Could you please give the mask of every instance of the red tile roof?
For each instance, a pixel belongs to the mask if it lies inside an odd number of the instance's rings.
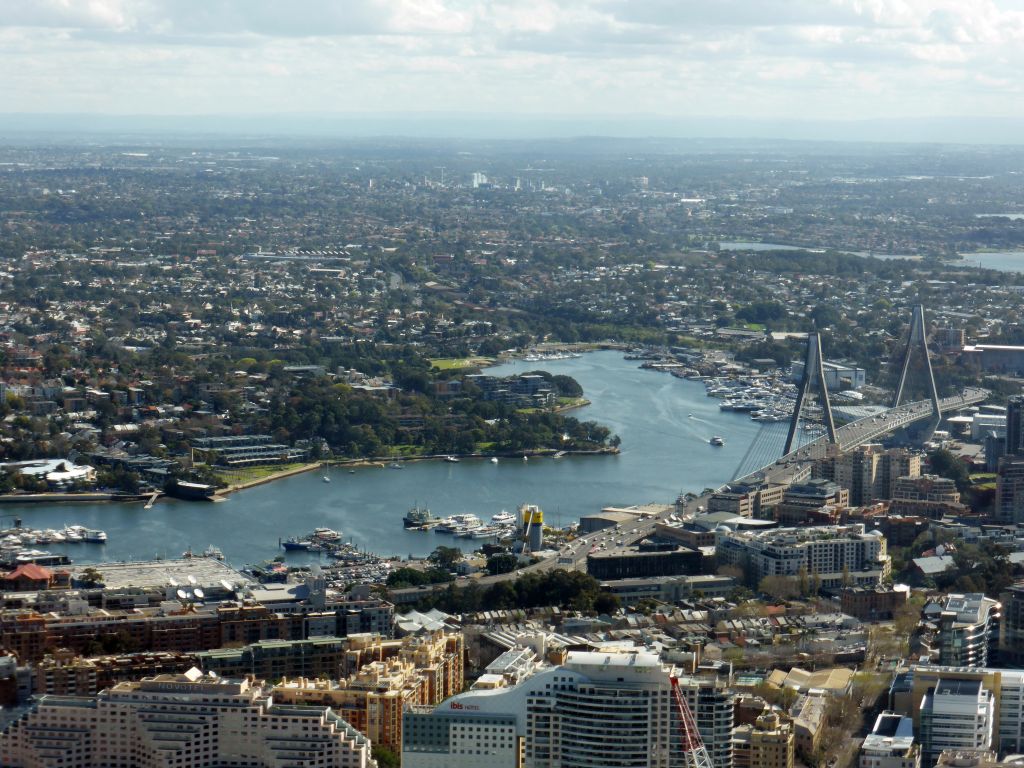
[[[34,563],[26,563],[19,566],[13,571],[3,577],[8,580],[14,580],[23,577],[33,581],[40,581],[42,580],[49,581],[51,574],[50,570]]]

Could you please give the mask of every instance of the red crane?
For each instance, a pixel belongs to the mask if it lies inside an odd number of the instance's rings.
[[[692,713],[680,689],[678,677],[670,676],[670,682],[675,705],[679,719],[679,727],[681,743],[681,750],[686,768],[715,768],[698,730]]]

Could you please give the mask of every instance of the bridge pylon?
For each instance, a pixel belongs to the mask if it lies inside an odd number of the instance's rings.
[[[820,335],[816,332],[809,333],[802,377],[783,452],[784,456],[793,450],[801,416],[809,388],[815,387],[829,442],[835,445],[838,441],[824,374]]]
[[[927,376],[929,393],[933,411],[933,418],[930,428],[930,432],[934,432],[941,422],[942,414],[941,406],[934,375],[930,360],[930,355],[927,342],[927,332],[923,305],[918,304],[913,306],[909,333],[903,355],[900,378],[897,385],[892,407],[898,407],[903,396],[912,356],[916,348],[922,355]]]

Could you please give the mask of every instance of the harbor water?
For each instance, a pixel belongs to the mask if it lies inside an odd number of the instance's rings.
[[[305,534],[320,526],[334,528],[361,548],[385,555],[426,555],[440,544],[471,549],[481,543],[436,533],[404,530],[401,518],[414,503],[429,507],[435,516],[474,513],[486,522],[494,514],[530,502],[543,508],[547,522],[563,526],[605,506],[671,502],[682,492],[714,487],[731,480],[755,437],[767,459],[783,431],[765,431],[745,413],[720,412],[718,400],[706,396],[703,384],[640,368],[617,352],[603,350],[571,359],[536,362],[517,361],[492,368],[487,373],[506,375],[540,369],[577,378],[591,404],[572,413],[576,418],[602,423],[622,438],[621,454],[551,458],[480,460],[409,462],[401,469],[369,467],[328,469],[329,483],[323,482],[323,472],[309,472],[239,492],[218,503],[163,499],[147,511],[142,504],[3,505],[0,510],[5,528],[16,515],[31,529],[59,528],[75,523],[108,531],[107,544],[51,544],[39,549],[66,553],[78,564],[96,561],[179,557],[188,547],[198,554],[211,544],[221,548],[227,561],[238,567],[280,555],[279,539]],[[307,553],[288,553],[289,563],[317,558]],[[714,434],[724,437],[724,447],[708,444]]]

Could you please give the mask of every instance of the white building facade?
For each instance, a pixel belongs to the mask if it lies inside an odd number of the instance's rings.
[[[41,697],[36,708],[8,726],[0,735],[0,765],[9,768],[200,768],[207,766],[258,766],[269,768],[375,768],[369,740],[326,707],[275,705],[268,695],[246,681],[231,681],[205,676],[194,669],[183,675],[163,675],[137,682],[121,683],[93,697]]]
[[[578,768],[672,768],[683,763],[678,750],[678,722],[669,679],[670,673],[655,655],[641,652],[615,653],[570,653],[565,664],[540,671],[513,687],[473,690],[449,699],[430,712],[407,712],[403,722],[402,768]],[[693,703],[693,694],[683,691]]]

